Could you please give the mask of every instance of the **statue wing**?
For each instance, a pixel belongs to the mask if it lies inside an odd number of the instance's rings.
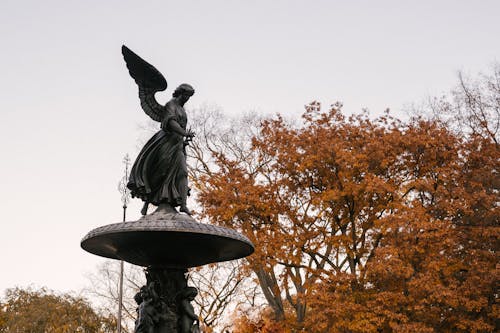
[[[130,74],[137,84],[139,89],[140,104],[146,114],[156,121],[161,122],[163,115],[163,106],[158,103],[155,98],[155,93],[159,91],[164,91],[167,87],[167,82],[162,74],[153,66],[144,60],[124,45],[122,47],[122,53]]]

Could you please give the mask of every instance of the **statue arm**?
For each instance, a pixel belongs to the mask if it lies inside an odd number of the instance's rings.
[[[169,130],[178,134],[185,137],[191,136],[191,134],[187,131],[182,128],[175,119],[170,119],[167,125]]]
[[[196,321],[198,320],[198,316],[195,314],[193,306],[190,304],[189,300],[185,299],[183,299],[182,302],[182,307],[186,315],[193,320]]]
[[[162,129],[167,131],[171,131],[181,136],[186,137],[193,137],[194,135],[191,131],[187,131],[179,125],[179,124],[176,119],[176,115],[174,107],[168,102],[165,108],[165,115],[162,121],[161,127]]]

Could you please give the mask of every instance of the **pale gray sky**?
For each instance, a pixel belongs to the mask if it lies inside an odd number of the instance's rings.
[[[197,92],[188,105],[193,108],[205,103],[215,103],[234,116],[250,110],[296,116],[303,110],[303,105],[315,99],[327,105],[337,100],[343,101],[347,112],[358,112],[365,106],[377,115],[389,106],[397,115],[408,104],[448,90],[455,83],[457,69],[472,73],[485,69],[500,57],[499,1],[382,1],[279,1],[219,1],[113,1],[79,0],[43,1],[1,0],[0,5],[0,40],[1,44],[0,105],[0,255],[2,266],[0,289],[31,284],[59,290],[76,290],[85,284],[84,272],[93,270],[102,259],[80,250],[80,239],[93,227],[121,221],[121,205],[117,185],[122,172],[122,156],[128,152],[135,158],[140,132],[136,126],[147,119],[139,106],[135,84],[127,74],[119,49],[123,42],[157,67],[167,78],[169,89],[160,99],[166,102],[174,86],[184,82],[192,83]],[[138,218],[139,202],[131,206],[130,218]]]

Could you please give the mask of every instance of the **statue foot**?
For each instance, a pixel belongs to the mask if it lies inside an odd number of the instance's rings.
[[[186,207],[188,206],[182,205],[179,210],[182,212],[183,212],[190,216],[192,215],[191,211]]]

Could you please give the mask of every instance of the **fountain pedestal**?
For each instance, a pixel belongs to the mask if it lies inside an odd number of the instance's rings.
[[[138,318],[135,333],[178,333],[191,332],[196,317],[189,302],[196,296],[196,289],[187,285],[186,273],[188,268],[218,262],[237,259],[250,255],[254,250],[252,243],[244,236],[232,229],[196,222],[191,216],[178,213],[170,207],[161,207],[153,213],[145,216],[137,221],[118,223],[102,226],[91,231],[81,240],[81,247],[90,253],[104,257],[122,260],[140,266],[146,267],[147,284],[136,294],[135,299],[138,304]]]

